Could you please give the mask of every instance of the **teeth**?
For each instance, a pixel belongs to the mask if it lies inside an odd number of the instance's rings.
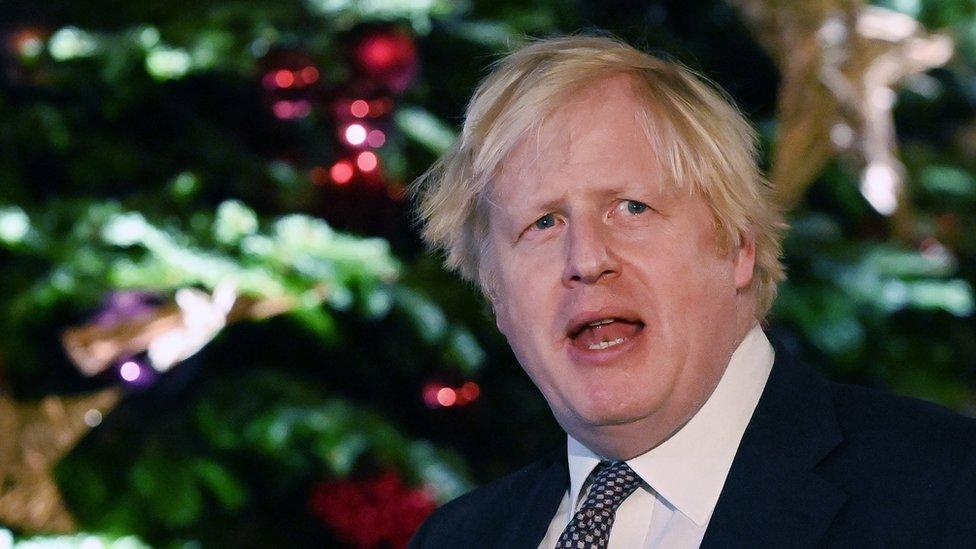
[[[608,319],[604,319],[592,322],[586,325],[592,327],[593,327],[611,323],[615,321],[609,317]]]
[[[610,341],[605,340],[599,343],[592,344],[588,346],[588,350],[600,350],[608,348],[612,346],[617,345],[624,342],[624,338],[617,338],[617,339]]]

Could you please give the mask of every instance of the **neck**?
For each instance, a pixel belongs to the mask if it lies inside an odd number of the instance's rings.
[[[608,459],[627,460],[640,455],[656,447],[668,439],[692,419],[711,396],[727,369],[733,355],[747,335],[758,324],[752,315],[745,318],[737,318],[737,330],[733,338],[721,354],[720,364],[713,368],[705,383],[694,379],[690,381],[698,385],[693,389],[697,396],[683,406],[665,407],[650,415],[628,423],[571,429],[566,430],[576,439],[597,454]]]

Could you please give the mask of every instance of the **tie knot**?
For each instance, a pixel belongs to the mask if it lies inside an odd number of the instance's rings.
[[[599,464],[594,473],[594,477],[586,500],[582,507],[609,508],[615,511],[622,501],[634,492],[641,485],[641,479],[625,462],[604,460]]]

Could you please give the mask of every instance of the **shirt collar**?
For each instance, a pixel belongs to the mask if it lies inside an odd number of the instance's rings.
[[[700,527],[707,523],[715,507],[739,444],[768,378],[774,359],[774,351],[758,324],[746,336],[737,348],[716,388],[699,410],[686,424],[665,441],[643,454],[627,461],[628,465],[663,498]],[[586,479],[602,458],[568,435],[567,450],[570,478],[570,494],[575,507]]]

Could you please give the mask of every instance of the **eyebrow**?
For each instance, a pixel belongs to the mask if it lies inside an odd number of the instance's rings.
[[[505,211],[520,211],[524,210],[543,211],[549,211],[558,209],[560,205],[565,199],[565,195],[550,199],[536,205],[531,203],[531,201],[526,201],[506,210],[500,205],[489,199],[486,200],[495,208]],[[627,189],[622,185],[610,188],[595,190],[587,194],[597,194],[603,196],[611,197],[624,196],[629,194],[633,191]]]

